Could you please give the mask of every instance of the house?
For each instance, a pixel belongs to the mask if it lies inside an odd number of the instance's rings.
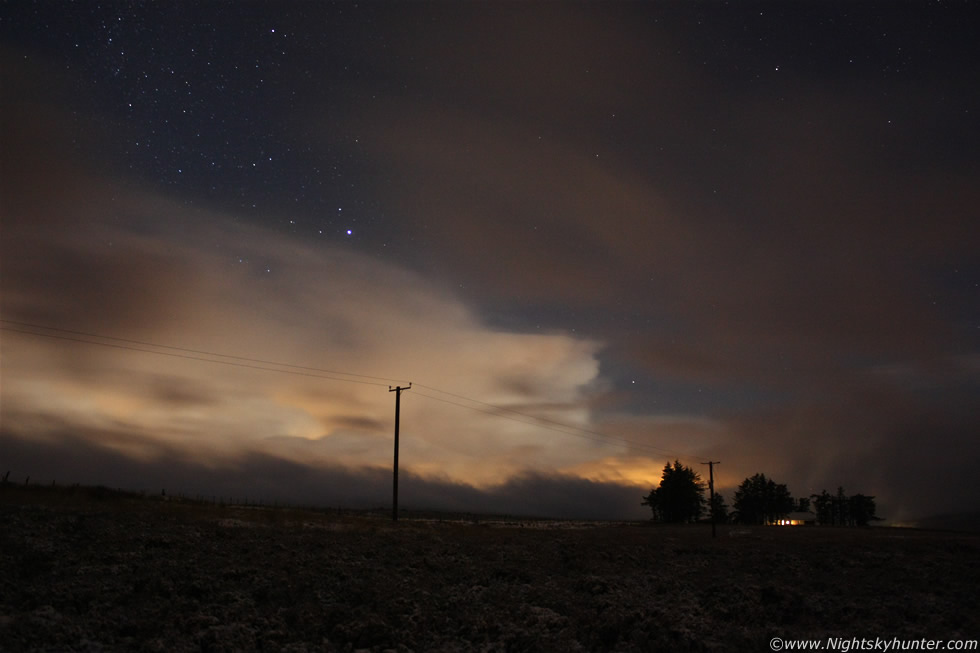
[[[810,511],[796,512],[792,512],[781,518],[774,521],[772,525],[791,526],[807,526],[816,525],[816,515]]]

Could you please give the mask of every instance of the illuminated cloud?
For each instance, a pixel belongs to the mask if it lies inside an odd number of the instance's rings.
[[[56,338],[4,331],[5,428],[24,434],[44,432],[45,419],[57,418],[90,434],[106,432],[100,444],[138,458],[150,457],[159,445],[204,461],[256,451],[329,466],[389,466],[394,398],[387,385],[421,383],[402,398],[402,460],[405,468],[427,476],[480,485],[498,484],[515,474],[571,467],[624,449],[614,442],[601,443],[533,425],[532,415],[588,428],[593,421],[586,402],[600,385],[598,354],[601,344],[560,333],[510,333],[484,326],[477,313],[445,290],[406,270],[335,246],[309,245],[218,215],[192,210],[148,194],[124,193],[102,202],[95,194],[79,207],[65,206],[87,229],[39,237],[36,223],[9,231],[5,256],[5,319],[66,328],[108,338],[29,328]],[[155,343],[181,349],[158,348],[138,343]],[[496,406],[521,412],[502,415]],[[213,352],[242,358],[214,357]],[[112,438],[122,431],[133,437]]]
[[[441,493],[479,506],[519,496],[597,493],[655,483],[666,460],[721,460],[716,479],[725,491],[757,471],[787,483],[796,496],[838,485],[879,496],[882,515],[894,517],[946,511],[950,484],[965,510],[980,500],[968,482],[978,426],[977,253],[977,85],[960,62],[974,37],[957,11],[945,6],[858,20],[789,48],[767,12],[704,12],[681,4],[529,3],[514,5],[399,3],[371,8],[369,21],[346,8],[302,3],[293,11],[256,8],[279,23],[276,39],[231,39],[235,17],[215,14],[201,33],[153,5],[126,13],[141,19],[116,22],[114,6],[72,11],[37,4],[20,11],[0,51],[2,88],[0,281],[3,319],[243,357],[220,363],[191,360],[204,354],[167,349],[154,354],[41,336],[2,331],[2,429],[34,447],[36,465],[57,441],[125,477],[124,462],[149,471],[180,462],[187,470],[265,472],[270,486],[325,474],[338,497],[380,497],[390,461],[394,398],[387,385],[416,383],[402,398],[402,466],[428,501]],[[173,33],[215,56],[174,62]],[[86,23],[73,48],[54,38],[50,24]],[[786,7],[784,24],[819,25],[810,10]],[[267,371],[261,359],[335,371]],[[108,37],[131,42],[124,67]],[[277,64],[255,76],[240,74],[260,60]],[[585,429],[547,428],[528,414]],[[156,20],[161,30],[150,35],[134,27]],[[138,85],[147,97],[129,104]]]

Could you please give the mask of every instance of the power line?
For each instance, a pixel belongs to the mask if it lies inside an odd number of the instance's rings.
[[[66,336],[4,327],[0,329],[18,333],[119,349],[259,370],[316,378],[384,387],[391,387],[389,383],[382,383],[360,379],[371,379],[391,381],[395,379],[292,364],[161,344],[10,320],[0,319],[3,323],[135,345],[172,350],[165,352],[118,344],[88,340]],[[619,436],[611,435],[519,411],[416,382],[415,388],[422,388],[484,407],[469,405],[421,392],[415,392],[419,396],[470,410],[604,444],[612,442],[625,444],[651,454],[665,454],[688,459],[677,452],[650,444],[638,442]],[[232,359],[231,361],[187,355],[196,354]],[[341,378],[329,375],[339,375],[358,378]],[[271,368],[263,365],[274,365],[279,367]]]
[[[676,452],[649,444],[637,442],[620,436],[610,435],[596,431],[568,424],[555,420],[526,413],[506,407],[497,405],[439,389],[416,382],[416,387],[423,388],[492,408],[496,411],[510,413],[531,419],[537,423],[541,422],[576,431],[573,435],[588,434],[605,442],[612,440],[633,446],[655,450],[660,453],[665,453],[673,455],[680,455]],[[427,395],[422,395],[459,406],[502,417],[507,417],[496,412],[487,411]]]
[[[476,400],[472,400],[486,405],[494,409],[486,409],[468,405],[420,392],[415,392],[416,396],[423,397],[452,405],[523,424],[593,441],[602,444],[616,443],[627,444],[648,454],[660,454],[667,453],[686,460],[690,457],[644,443],[637,442],[616,436],[612,436],[551,420],[522,413]],[[528,419],[521,419],[505,414],[499,411],[511,412]],[[427,386],[416,384],[415,388],[424,387],[435,390]]]
[[[572,432],[559,428],[521,419],[503,414],[497,410],[482,409],[424,393],[416,391],[415,395],[474,411],[532,426],[535,426],[571,435],[578,436],[582,434]],[[416,384],[416,387],[424,387],[420,384]],[[606,441],[596,439],[596,441]],[[535,418],[529,416],[532,420]]]
[[[6,327],[0,327],[1,330],[36,336],[94,345],[171,357],[226,365],[244,368],[276,372],[301,376],[377,386],[386,387],[386,384],[363,380],[343,378],[286,369],[280,369],[230,361],[219,360],[169,352],[164,352],[117,344],[93,341],[53,334],[40,333]]]
[[[54,327],[21,322],[0,318],[0,322],[38,329],[42,329],[75,335],[153,347],[209,356],[215,356],[254,363],[273,365],[301,370],[384,381],[407,382],[403,380],[319,368],[226,354],[161,344],[138,340],[128,339]],[[376,385],[389,385],[380,383]],[[47,335],[45,334],[32,334],[36,335]],[[104,344],[102,343],[89,343],[93,344]],[[18,331],[22,333],[29,333],[22,331]],[[15,329],[5,329],[15,331]]]

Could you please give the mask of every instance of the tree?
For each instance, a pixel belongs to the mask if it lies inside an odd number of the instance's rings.
[[[810,512],[811,502],[810,498],[805,497],[801,497],[797,499],[795,511],[802,512]]]
[[[837,525],[847,525],[850,520],[848,500],[843,487],[839,485],[837,495],[833,497],[832,502],[834,509],[834,523]]]
[[[835,496],[824,490],[818,495],[812,495],[817,515],[818,524],[823,525],[858,526],[867,526],[873,521],[881,520],[876,514],[875,497],[859,494],[848,496],[840,486]]]
[[[713,514],[715,523],[724,524],[728,522],[729,518],[728,506],[727,505],[722,494],[716,492],[713,497],[713,501],[710,507],[709,517]]]
[[[874,497],[861,494],[856,494],[848,497],[848,505],[851,521],[851,525],[862,526],[868,526],[871,521],[877,521],[881,519],[876,514],[876,507]]]
[[[810,495],[816,512],[817,522],[820,525],[829,525],[833,523],[832,497],[825,489],[819,494]]]
[[[796,505],[785,484],[777,484],[763,474],[757,474],[744,480],[736,490],[733,506],[735,510],[735,521],[748,524],[765,524],[770,523],[792,512]]]
[[[650,506],[654,520],[669,523],[684,523],[696,521],[702,514],[705,504],[704,494],[705,484],[694,470],[681,464],[676,459],[673,466],[668,462],[664,467],[659,487],[651,490],[650,494],[640,504]]]

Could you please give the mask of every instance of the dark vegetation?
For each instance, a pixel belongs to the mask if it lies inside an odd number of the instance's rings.
[[[794,499],[785,484],[779,484],[760,473],[745,479],[737,488],[734,495],[733,511],[730,515],[723,496],[716,492],[711,502],[705,499],[706,485],[694,470],[677,462],[665,464],[660,485],[643,498],[641,504],[651,507],[653,521],[668,523],[690,523],[698,521],[703,516],[718,523],[732,522],[742,524],[760,525],[773,524],[793,512],[810,513],[813,505],[813,522],[820,525],[843,526],[867,526],[882,519],[876,515],[875,497],[861,494],[847,496],[841,486],[834,496],[823,490],[820,494]]]
[[[763,525],[770,524],[794,511],[796,505],[786,485],[776,483],[762,474],[757,474],[744,480],[735,491],[734,500],[735,519],[738,523]]]
[[[715,540],[702,525],[546,523],[508,521],[390,520],[370,515],[286,508],[233,506],[134,494],[102,488],[58,488],[7,484],[0,493],[0,650],[318,651],[534,651],[767,650],[770,637],[976,637],[980,620],[974,604],[980,580],[980,536],[898,529],[779,528],[724,525]]]
[[[668,462],[663,469],[661,484],[642,500],[642,504],[650,507],[655,521],[674,524],[695,522],[701,517],[706,504],[704,494],[706,487],[699,474],[692,469],[676,461],[672,465]]]
[[[814,506],[818,523],[825,525],[858,526],[868,526],[871,522],[881,520],[877,517],[874,497],[861,494],[847,496],[843,488],[839,487],[836,495],[830,495],[826,490],[812,496]]]

